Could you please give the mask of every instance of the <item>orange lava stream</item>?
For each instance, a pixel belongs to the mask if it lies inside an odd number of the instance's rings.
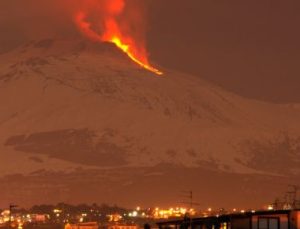
[[[109,42],[113,43],[124,52],[128,55],[129,58],[137,64],[141,66],[141,67],[158,75],[163,75],[163,72],[153,67],[148,64],[147,64],[140,60],[132,54],[129,50],[130,50],[130,46],[126,44],[124,44],[121,40],[121,39],[116,36],[114,36]]]
[[[146,52],[142,49],[137,48],[136,42],[129,36],[124,36],[121,32],[119,26],[116,21],[110,18],[106,20],[106,28],[104,34],[101,35],[94,31],[90,23],[86,21],[86,16],[83,12],[79,12],[75,17],[75,21],[79,28],[82,33],[90,39],[94,41],[103,42],[109,42],[114,44],[126,54],[132,61],[140,66],[145,69],[160,76],[163,75],[163,72],[155,68],[149,64]]]

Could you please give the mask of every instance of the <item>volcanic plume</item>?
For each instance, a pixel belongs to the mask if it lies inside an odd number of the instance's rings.
[[[161,71],[151,66],[148,59],[148,55],[144,45],[144,42],[136,38],[133,34],[133,28],[135,28],[135,32],[140,32],[140,29],[134,24],[137,22],[132,19],[128,19],[127,12],[127,4],[126,0],[90,0],[88,1],[84,1],[80,9],[75,16],[75,22],[82,33],[90,39],[94,41],[105,42],[109,42],[113,43],[124,52],[126,53],[131,60],[145,69],[159,75],[163,74]]]

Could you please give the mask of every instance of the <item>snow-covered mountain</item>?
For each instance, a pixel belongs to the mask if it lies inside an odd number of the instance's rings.
[[[177,200],[181,189],[193,189],[199,196],[200,202],[209,204],[231,206],[235,203],[257,205],[263,203],[262,192],[267,195],[265,201],[271,201],[270,196],[278,195],[282,187],[300,176],[300,106],[295,104],[285,105],[277,105],[243,98],[197,77],[164,69],[165,75],[160,77],[141,69],[129,60],[124,54],[111,44],[97,44],[79,40],[74,41],[46,39],[32,42],[0,56],[0,175],[0,188],[3,196],[0,205],[16,200],[23,204],[29,204],[33,202],[64,201],[78,202],[87,201],[112,201],[126,205],[137,203],[158,204],[170,204]],[[242,194],[240,198],[230,196],[232,187]]]

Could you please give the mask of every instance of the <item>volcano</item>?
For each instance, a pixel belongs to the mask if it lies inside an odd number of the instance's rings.
[[[28,43],[12,51],[0,55],[0,101],[2,105],[0,109],[0,186],[1,194],[0,205],[5,206],[12,201],[24,206],[39,203],[51,203],[61,201],[73,203],[90,202],[104,202],[115,203],[126,206],[144,205],[149,206],[169,206],[180,205],[179,201],[182,190],[194,190],[196,200],[204,207],[210,206],[223,207],[256,207],[273,200],[291,183],[296,183],[300,176],[300,106],[296,104],[279,105],[252,100],[241,97],[203,80],[199,77],[164,69],[164,76],[159,77],[133,63],[126,55],[111,43],[96,43],[80,40],[66,40],[46,39]]]

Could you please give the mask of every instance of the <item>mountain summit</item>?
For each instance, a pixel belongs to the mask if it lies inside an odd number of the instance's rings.
[[[0,103],[0,162],[2,199],[0,203],[4,205],[14,200],[21,204],[28,205],[34,202],[61,201],[77,202],[90,201],[109,201],[131,206],[136,204],[127,200],[126,196],[135,194],[137,204],[143,199],[147,199],[146,203],[153,206],[158,203],[173,204],[182,189],[195,190],[203,204],[231,206],[235,203],[258,205],[274,199],[261,200],[262,193],[269,193],[268,197],[278,195],[274,189],[281,190],[287,179],[291,181],[300,177],[300,108],[297,104],[277,105],[243,98],[197,77],[164,69],[164,76],[158,76],[139,67],[114,45],[107,43],[100,44],[78,40],[71,41],[65,40],[45,39],[28,43],[8,53],[0,55]],[[232,187],[242,191],[241,199],[231,196]],[[207,174],[215,178],[208,180]]]

